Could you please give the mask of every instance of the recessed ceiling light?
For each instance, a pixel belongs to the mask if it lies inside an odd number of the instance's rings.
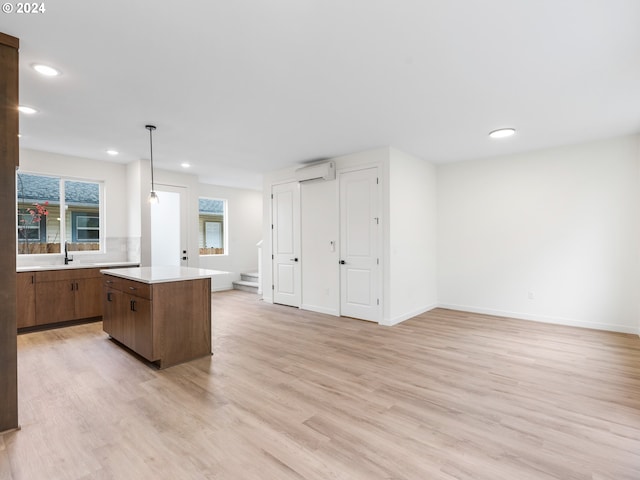
[[[181,167],[186,168],[190,168],[191,166],[191,164],[187,162],[183,162],[179,165],[181,165]]]
[[[505,138],[511,136],[515,134],[515,129],[513,128],[501,128],[503,129],[498,129],[493,131],[488,134],[492,138]]]
[[[33,63],[32,68],[42,75],[51,77],[55,76],[59,76],[61,73],[60,71],[54,68],[47,65],[41,64],[34,64]]]
[[[115,150],[111,149],[109,150],[106,151],[106,152],[108,155],[115,156],[119,154],[119,152]]]
[[[35,108],[23,105],[18,106],[18,110],[22,113],[29,114],[33,114],[37,113],[37,110]]]

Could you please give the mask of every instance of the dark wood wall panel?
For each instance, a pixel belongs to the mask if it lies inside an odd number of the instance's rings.
[[[15,175],[19,157],[18,148],[18,50],[19,42],[17,38],[0,33],[0,246],[0,336],[0,432],[18,427],[17,380],[16,270]]]

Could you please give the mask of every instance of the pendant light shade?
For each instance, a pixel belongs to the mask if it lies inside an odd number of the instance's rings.
[[[159,199],[157,194],[155,191],[154,177],[153,154],[152,132],[157,128],[153,125],[146,125],[145,128],[149,130],[150,142],[150,152],[151,174],[151,190],[147,201],[151,204],[155,204],[159,203]]]

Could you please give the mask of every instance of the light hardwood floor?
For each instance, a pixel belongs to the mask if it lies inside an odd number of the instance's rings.
[[[16,480],[63,479],[311,479],[636,480],[640,479],[640,339],[636,336],[533,323],[437,309],[394,327],[312,313],[260,302],[255,295],[234,291],[213,294],[213,356],[158,372],[109,340],[97,323],[19,336],[19,382],[21,431],[0,437],[0,478]]]

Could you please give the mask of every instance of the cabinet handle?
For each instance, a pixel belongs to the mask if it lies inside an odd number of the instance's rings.
[[[74,289],[74,284],[72,281],[71,286],[71,291],[75,290]]]
[[[135,300],[131,300],[130,303],[130,307],[131,311],[136,312],[135,305],[136,305],[136,301]]]
[[[110,302],[112,301],[112,294],[113,293],[109,292],[107,294],[107,301]]]
[[[137,287],[135,287],[129,286],[129,290],[133,290],[133,291],[137,290]]]
[[[35,282],[35,275],[31,275],[31,283],[34,284]]]
[[[76,291],[79,290],[79,285],[76,281],[75,286]]]

